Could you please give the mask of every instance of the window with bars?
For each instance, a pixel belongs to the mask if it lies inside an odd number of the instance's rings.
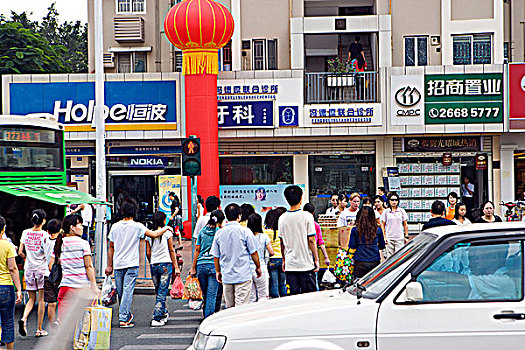
[[[265,68],[265,40],[253,40],[253,69],[256,70],[264,70]]]
[[[230,40],[219,52],[219,66],[221,71],[231,71],[232,69],[232,57],[231,42]]]
[[[117,0],[117,13],[145,13],[145,1],[147,0]]]
[[[268,70],[274,70],[278,69],[277,64],[277,39],[268,39],[267,42],[267,52]]]
[[[491,64],[492,58],[492,35],[488,34],[480,34],[476,35],[461,35],[453,37],[453,64],[456,65],[481,64]]]
[[[410,37],[405,37],[405,66],[424,66],[428,65],[428,36],[418,36],[416,37],[412,36]]]
[[[146,72],[147,55],[146,52],[132,52],[128,53],[119,53],[117,56],[117,73],[137,73]]]

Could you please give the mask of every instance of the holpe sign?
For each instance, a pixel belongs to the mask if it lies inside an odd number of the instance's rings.
[[[116,81],[114,82],[105,82],[104,90],[105,94],[105,118],[109,130],[129,130],[132,124],[138,124],[159,125],[149,129],[165,129],[168,123],[172,125],[171,129],[176,128],[177,117],[176,112],[176,81],[132,81],[126,82]],[[70,130],[73,125],[76,131],[92,131],[91,126],[94,120],[94,113],[95,87],[93,82],[63,82],[58,83],[13,83],[9,84],[10,102],[10,114],[49,113],[53,115]]]

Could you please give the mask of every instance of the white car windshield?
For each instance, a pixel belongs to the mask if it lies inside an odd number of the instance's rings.
[[[437,236],[427,233],[419,235],[408,243],[400,250],[392,256],[384,261],[359,280],[353,286],[349,288],[350,293],[355,294],[362,294],[363,297],[370,298],[375,298],[382,294],[391,284],[400,275],[415,261],[422,255],[426,253],[430,245],[437,240]]]

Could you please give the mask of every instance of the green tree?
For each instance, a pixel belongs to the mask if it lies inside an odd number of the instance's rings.
[[[33,73],[53,73],[68,72],[62,61],[61,56],[65,54],[66,49],[62,46],[58,45],[54,46],[50,45],[48,41],[37,33],[23,27],[22,24],[14,22],[7,22],[0,20],[0,74]]]
[[[48,8],[48,12],[41,22],[30,20],[26,12],[19,14],[12,12],[10,21],[0,15],[0,24],[9,34],[5,36],[8,42],[0,42],[0,73],[40,73],[44,72],[55,73],[59,72],[64,73],[80,73],[87,72],[87,24],[83,24],[79,21],[73,22],[60,22],[58,13],[54,3]],[[36,46],[36,42],[31,45],[41,49],[44,57],[30,63],[17,61],[9,62],[14,56],[19,60],[26,57],[26,47],[18,44],[31,40],[36,41],[43,47]],[[16,36],[18,42],[10,43]],[[22,53],[10,52],[17,47],[16,51]],[[27,65],[19,66],[20,62]],[[13,30],[20,33],[13,34]],[[30,58],[35,55],[29,54]],[[5,40],[0,37],[1,41]]]

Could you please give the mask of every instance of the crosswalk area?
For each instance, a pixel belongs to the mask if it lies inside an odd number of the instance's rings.
[[[123,346],[111,348],[122,350],[168,350],[187,349],[192,343],[195,334],[203,318],[201,309],[197,311],[189,309],[187,302],[177,301],[175,310],[170,307],[168,321],[164,327],[136,327],[134,334],[129,334]],[[136,323],[144,323],[140,321]]]

